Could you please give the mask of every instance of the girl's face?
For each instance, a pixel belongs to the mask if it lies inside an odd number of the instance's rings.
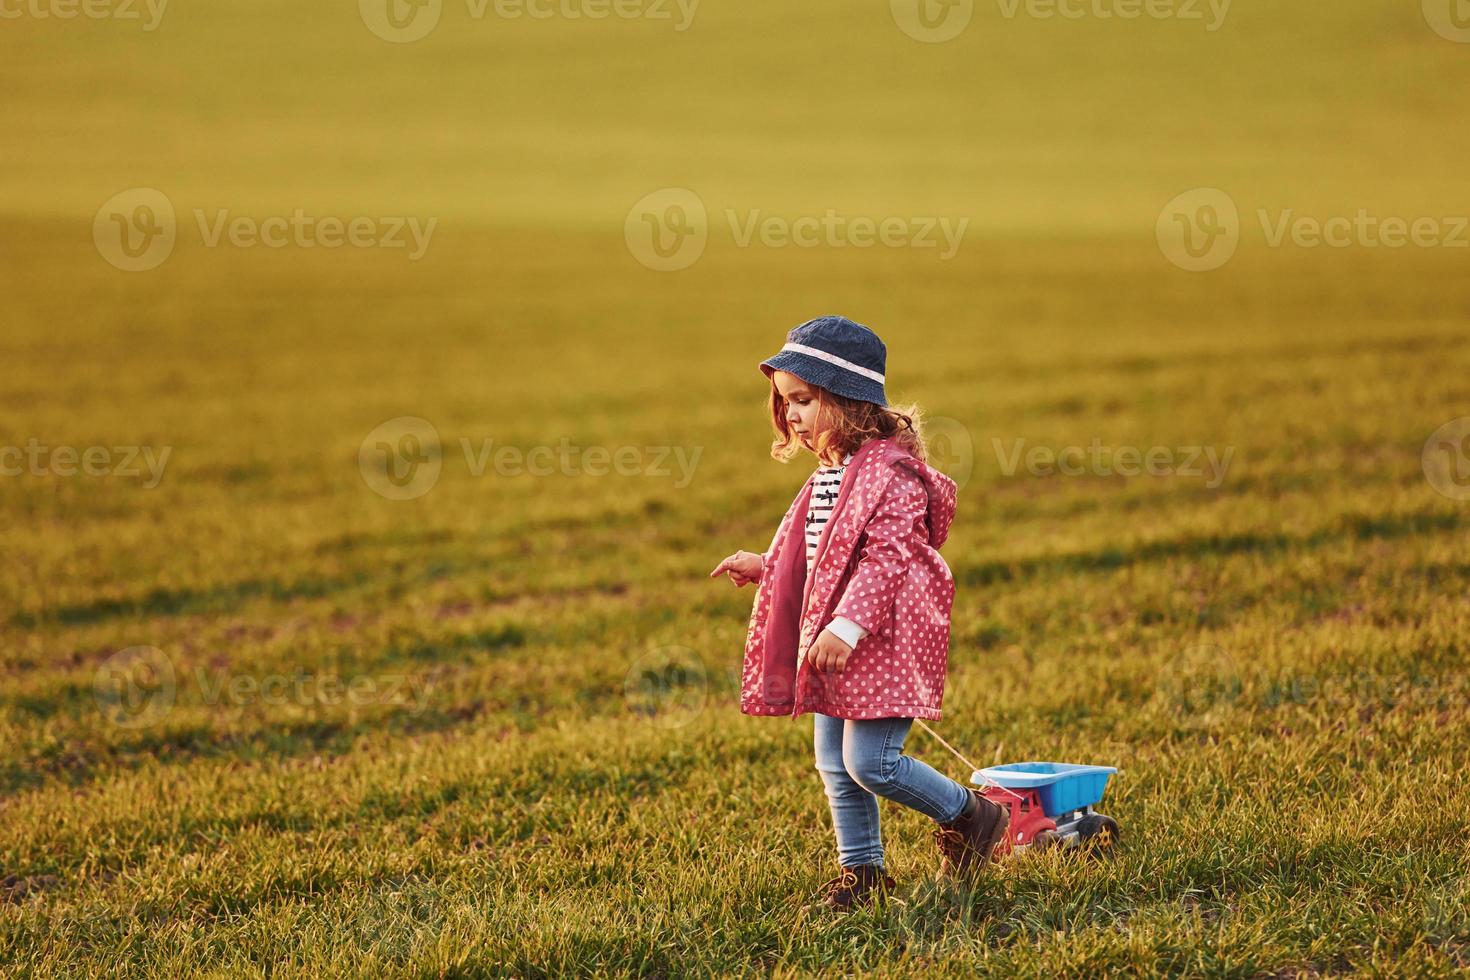
[[[772,373],[773,382],[785,402],[785,417],[790,427],[798,436],[805,447],[812,448],[816,437],[823,427],[819,423],[820,400],[816,389],[793,374],[777,370]]]

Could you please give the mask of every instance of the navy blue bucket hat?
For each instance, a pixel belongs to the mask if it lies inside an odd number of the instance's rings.
[[[769,379],[776,370],[790,373],[809,383],[849,398],[887,406],[885,390],[886,347],[878,336],[867,327],[842,316],[823,316],[792,328],[781,351],[760,363],[760,370]]]

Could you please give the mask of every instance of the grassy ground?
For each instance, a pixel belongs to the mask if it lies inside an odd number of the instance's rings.
[[[820,4],[773,37],[775,5],[709,4],[688,33],[643,22],[466,22],[460,9],[420,44],[386,45],[345,8],[179,6],[150,34],[99,23],[18,20],[3,33],[7,179],[0,200],[5,323],[0,339],[0,445],[167,449],[161,477],[22,472],[0,487],[0,966],[23,973],[519,974],[851,971],[1073,975],[1106,973],[1451,975],[1470,967],[1470,818],[1460,804],[1468,735],[1466,501],[1435,491],[1420,459],[1427,436],[1470,406],[1467,253],[1450,248],[1272,248],[1250,229],[1256,207],[1316,214],[1464,215],[1462,91],[1470,53],[1389,4],[1343,3],[1335,18],[1244,6],[1215,34],[1179,23],[1007,21],[979,8],[971,31],[946,45],[920,45],[897,32],[882,4],[849,21]],[[1016,860],[969,889],[939,882],[926,819],[884,803],[885,840],[902,899],[885,912],[830,921],[800,907],[836,864],[825,801],[810,755],[810,720],[747,719],[734,706],[750,594],[704,576],[729,551],[763,548],[808,467],[770,462],[758,362],[800,318],[834,310],[871,322],[890,344],[890,396],[925,404],[962,493],[946,556],[959,582],[943,734],[979,760],[1053,758],[1118,765],[1106,804],[1126,836],[1116,861]],[[953,261],[920,249],[737,247],[716,216],[704,257],[682,272],[653,273],[629,254],[622,223],[633,200],[666,184],[695,187],[711,210],[971,217],[970,234]],[[424,258],[370,249],[204,247],[193,209],[440,217]],[[1227,188],[1245,216],[1238,254],[1208,274],[1174,269],[1151,236],[1164,201],[1200,184]],[[124,274],[100,259],[90,237],[95,208],[134,184],[164,189],[181,215],[177,248],[156,270]],[[1025,447],[1208,448],[1230,463],[1222,476],[1006,473],[1018,439]],[[403,415],[428,419],[439,436],[439,478],[420,498],[387,500],[369,432]],[[483,446],[637,449],[623,475],[475,473]],[[962,768],[918,731],[908,748],[960,779]],[[142,700],[117,700],[121,676],[139,680]]]

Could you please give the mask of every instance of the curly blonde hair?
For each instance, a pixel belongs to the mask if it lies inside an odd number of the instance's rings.
[[[880,406],[875,403],[849,398],[813,384],[818,400],[817,428],[819,435],[811,450],[824,465],[837,465],[847,453],[855,451],[871,438],[893,438],[919,459],[927,462],[928,456],[922,425],[922,411],[917,404]],[[784,398],[772,379],[769,400],[771,420],[776,436],[771,447],[771,457],[783,462],[790,461],[803,447],[787,421]]]

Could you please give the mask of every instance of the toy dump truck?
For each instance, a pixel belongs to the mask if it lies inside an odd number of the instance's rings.
[[[982,787],[986,798],[1010,810],[1008,836],[998,843],[993,856],[999,858],[1031,849],[1077,848],[1086,854],[1110,855],[1119,838],[1119,826],[1112,817],[1095,812],[1094,806],[1102,800],[1110,776],[1118,771],[1113,767],[1047,762],[1017,762],[973,771],[971,782]]]

